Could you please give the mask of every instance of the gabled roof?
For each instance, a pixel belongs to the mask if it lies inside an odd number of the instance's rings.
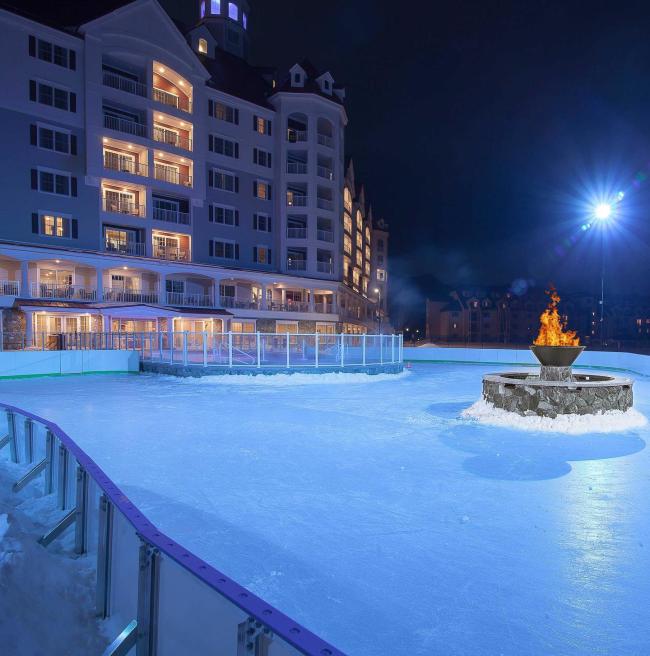
[[[305,73],[306,77],[302,86],[293,87],[290,74],[285,76],[275,90],[275,92],[311,93],[341,105],[343,104],[341,98],[335,94],[328,94],[323,91],[318,83],[318,79],[328,71],[319,71],[307,58],[298,64]],[[334,85],[334,89],[340,89],[342,85]],[[288,70],[292,70],[296,66],[295,64]]]

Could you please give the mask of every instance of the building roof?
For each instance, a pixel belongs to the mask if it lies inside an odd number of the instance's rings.
[[[163,311],[165,315],[179,312],[188,315],[234,316],[225,309],[191,308],[180,306],[168,307],[145,303],[126,303],[118,304],[98,302],[100,303],[77,301],[60,301],[25,298],[17,298],[14,305],[19,308],[43,308],[60,309],[91,310],[122,310],[132,311],[138,309],[145,309],[149,311]]]
[[[303,85],[299,87],[292,86],[291,74],[285,75],[275,90],[275,92],[308,93],[314,94],[343,106],[341,98],[335,93],[328,94],[323,91],[317,81],[319,77],[328,71],[319,71],[308,59],[299,62],[299,66],[305,71],[306,77]],[[332,89],[341,89],[344,87],[339,84],[334,84]]]

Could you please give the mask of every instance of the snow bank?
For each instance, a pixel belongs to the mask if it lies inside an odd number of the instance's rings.
[[[462,418],[476,421],[487,425],[529,431],[557,432],[565,434],[606,433],[624,431],[644,427],[648,422],[647,418],[635,409],[631,409],[625,412],[616,410],[594,415],[560,415],[554,419],[546,417],[530,416],[523,416],[498,408],[482,399],[461,413]]]
[[[9,525],[8,521],[8,517],[6,514],[2,514],[1,516],[0,514],[0,543],[1,543],[8,529]]]
[[[397,374],[383,374],[371,375],[363,373],[345,373],[303,374],[305,373],[285,374],[229,375],[209,376],[198,378],[191,378],[175,379],[187,384],[204,386],[209,385],[240,385],[249,386],[253,385],[274,386],[292,386],[346,384],[364,384],[399,380],[410,375],[410,371],[404,371]]]

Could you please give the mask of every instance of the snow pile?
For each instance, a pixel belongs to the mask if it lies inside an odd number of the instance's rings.
[[[635,409],[630,409],[626,412],[614,410],[592,415],[579,415],[575,414],[559,415],[555,418],[535,416],[524,416],[498,408],[482,399],[461,413],[461,417],[489,425],[520,430],[533,431],[556,432],[575,435],[589,433],[602,433],[619,432],[644,427],[648,422],[647,418]]]
[[[8,520],[8,516],[5,514],[1,514],[0,517],[0,543],[1,543],[8,529],[9,525]]]
[[[405,370],[397,374],[380,374],[372,375],[364,373],[340,373],[306,374],[302,373],[288,374],[254,374],[205,376],[201,378],[186,378],[180,379],[183,383],[202,385],[240,385],[289,386],[347,384],[353,384],[395,381],[410,375],[409,371]]]

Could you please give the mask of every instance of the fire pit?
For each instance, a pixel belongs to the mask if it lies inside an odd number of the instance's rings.
[[[560,298],[555,290],[551,289],[548,293],[550,297],[549,305],[540,317],[540,332],[531,349],[541,365],[539,376],[520,373],[492,374],[483,377],[483,398],[498,408],[526,416],[542,416],[554,418],[561,414],[596,414],[612,410],[624,411],[633,406],[633,382],[628,379],[597,375],[575,375],[571,367],[585,347],[580,345],[576,332],[567,330],[558,310]]]

